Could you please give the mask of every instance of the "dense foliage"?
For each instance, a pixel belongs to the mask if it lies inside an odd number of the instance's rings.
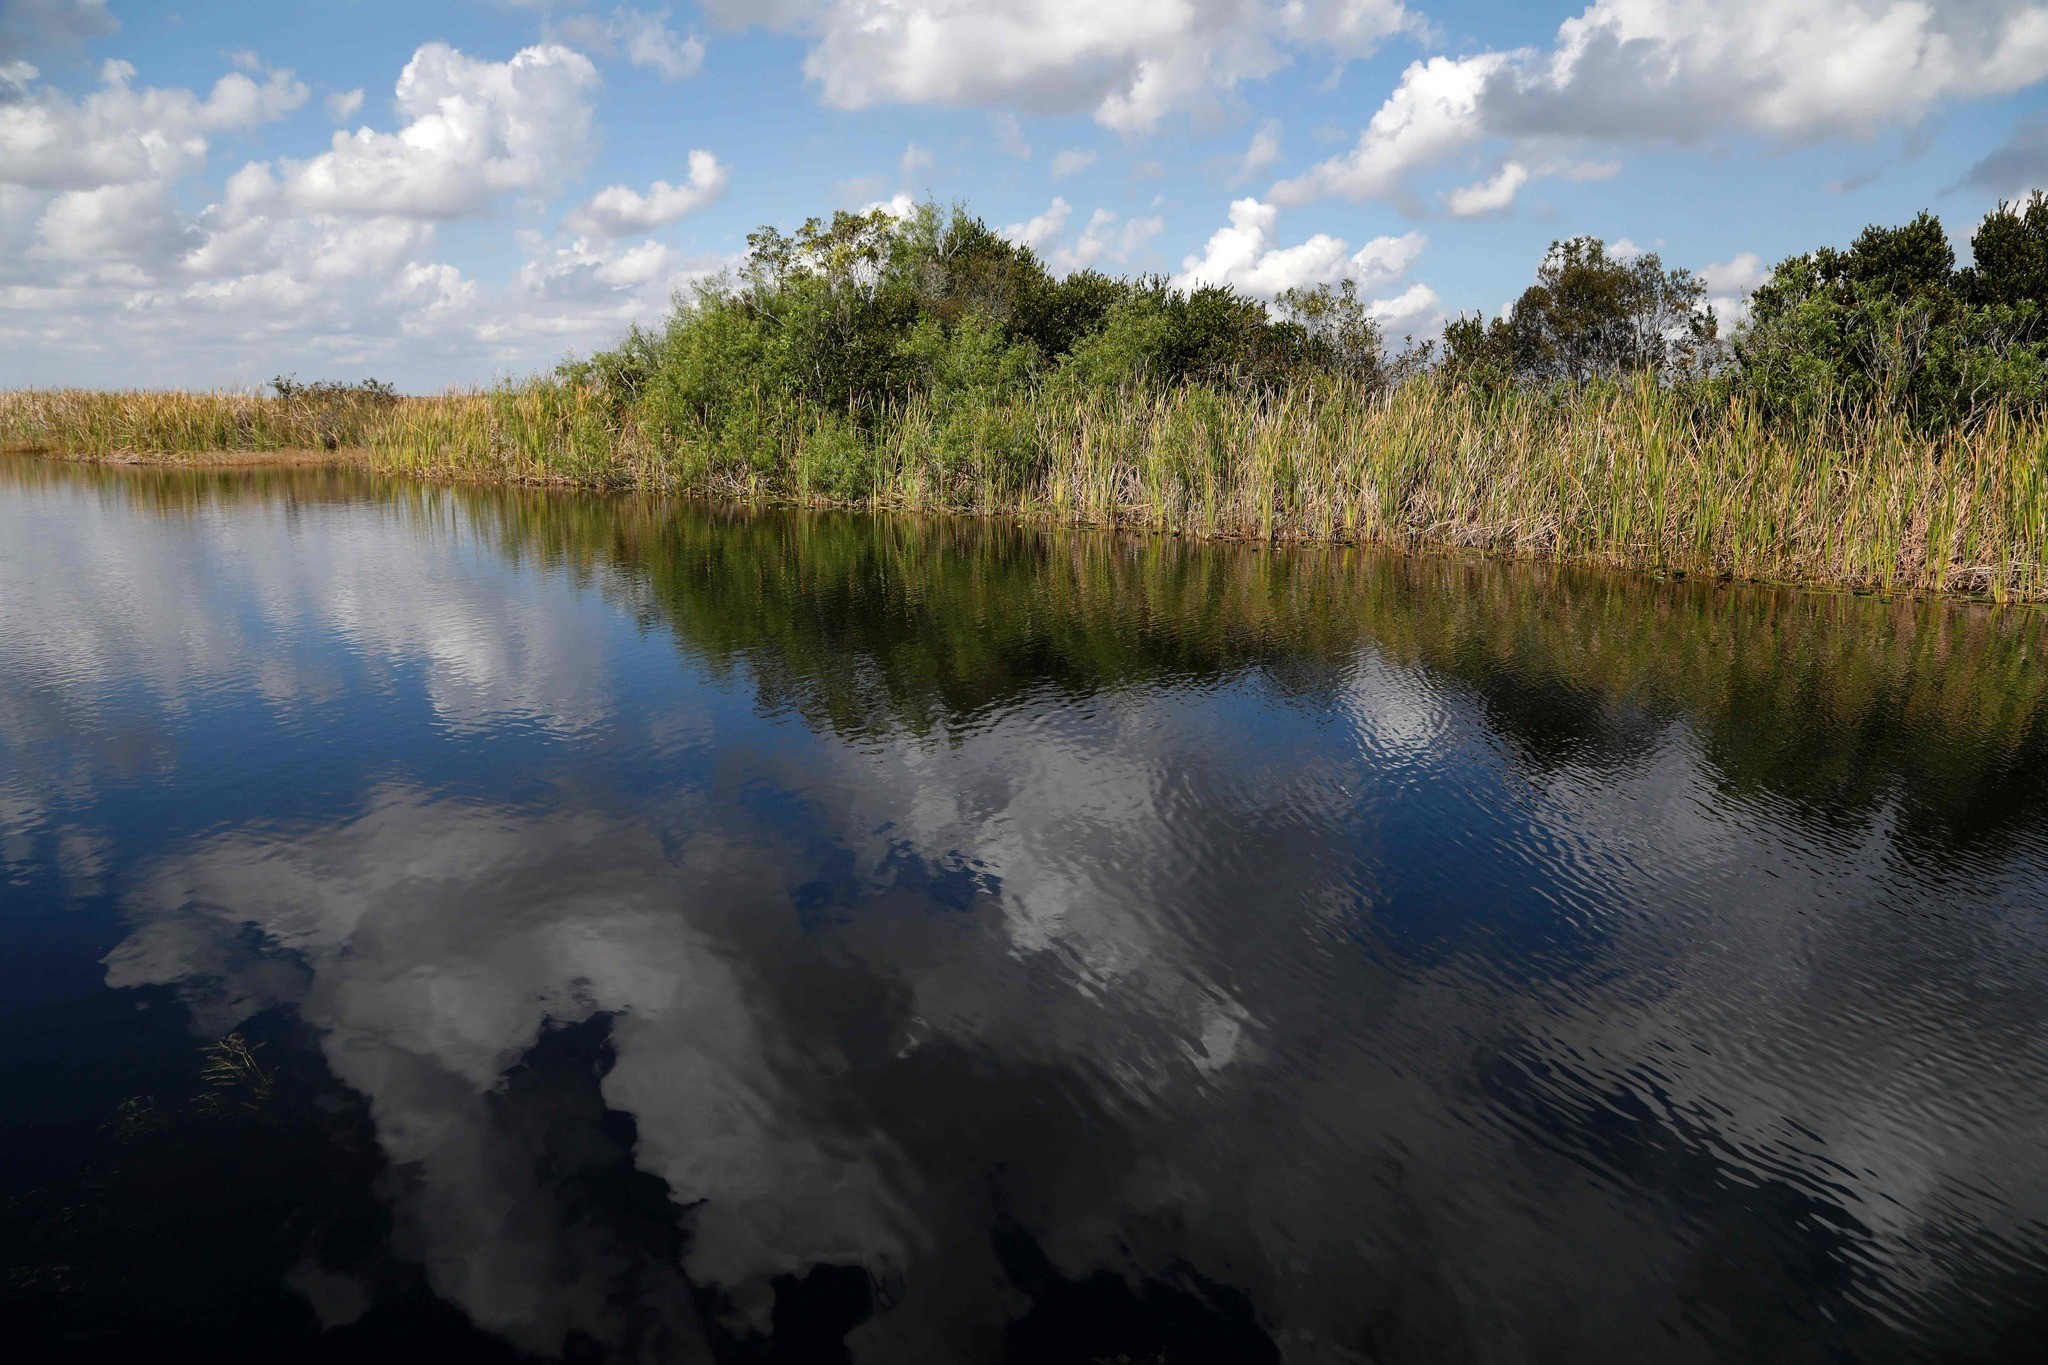
[[[1477,318],[1461,318],[1446,326],[1446,366],[1470,382],[1496,383],[1511,379],[1549,383],[1572,383],[1642,371],[1670,377],[1692,377],[1709,371],[1717,358],[1718,321],[1704,305],[1705,286],[1687,269],[1666,269],[1655,252],[1620,260],[1599,239],[1585,236],[1554,243],[1538,268],[1537,280],[1504,316],[1488,324]]]
[[[1700,278],[1649,253],[1620,256],[1593,236],[1554,242],[1531,285],[1502,318],[1451,321],[1441,344],[1388,358],[1379,326],[1351,282],[1287,292],[1269,304],[1229,287],[1179,288],[1163,277],[1114,278],[1088,269],[1057,278],[1029,248],[1009,241],[964,211],[924,206],[908,217],[842,212],[786,233],[771,227],[752,234],[745,265],[702,286],[657,330],[634,329],[616,349],[563,367],[562,378],[599,393],[612,421],[709,469],[768,475],[807,451],[807,486],[853,488],[876,432],[913,410],[939,450],[981,467],[1030,465],[1033,441],[1014,410],[1029,396],[1052,390],[1143,392],[1195,387],[1230,393],[1296,391],[1334,384],[1371,390],[1432,367],[1467,387],[1577,387],[1646,373],[1720,401],[1735,396],[1775,423],[1882,412],[1929,431],[1969,424],[1990,411],[2040,407],[2048,393],[2048,201],[2039,196],[1988,215],[1972,238],[1973,265],[1960,269],[1939,221],[1926,213],[1901,228],[1870,227],[1845,250],[1826,248],[1782,262],[1754,297],[1750,316],[1726,338]]]
[[[775,469],[800,442],[822,467],[858,465],[860,449],[884,420],[916,404],[936,422],[939,443],[981,456],[1028,462],[1028,435],[1002,414],[1003,403],[1045,384],[1114,389],[1200,385],[1229,390],[1272,388],[1328,377],[1376,381],[1384,367],[1379,329],[1351,283],[1285,293],[1273,307],[1228,287],[1176,288],[1163,278],[1116,279],[1087,269],[1057,279],[1029,248],[1010,242],[967,213],[925,206],[905,220],[880,211],[810,220],[792,234],[766,227],[751,235],[745,267],[704,285],[656,331],[634,329],[617,349],[564,367],[564,378],[592,384],[635,419],[643,435],[725,469]]]
[[[2048,396],[2048,199],[2037,193],[2021,204],[2003,203],[1982,221],[1971,239],[1973,264],[1960,270],[1940,221],[1925,212],[1903,227],[1868,227],[1845,252],[1826,248],[1782,262],[1752,298],[1750,321],[1734,342],[1736,370],[1744,387],[1775,415],[1804,414],[1827,405],[1902,413],[1931,428],[1965,423],[1993,409],[2039,407]]]

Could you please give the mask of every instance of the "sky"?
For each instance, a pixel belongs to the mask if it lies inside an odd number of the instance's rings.
[[[846,208],[961,202],[1061,270],[1149,271],[1268,296],[1295,285],[1354,279],[1392,338],[1432,335],[1449,315],[1498,312],[1527,285],[1549,242],[1583,232],[1700,272],[1726,316],[1777,260],[1931,208],[1966,257],[1970,228],[1999,201],[2048,184],[2048,4],[2017,0],[1597,0],[1593,5],[1402,0],[726,0],[628,5],[502,0],[329,0],[324,4],[0,0],[0,385],[252,387],[273,377],[383,379],[418,393],[520,376],[604,346],[742,256],[748,230]]]

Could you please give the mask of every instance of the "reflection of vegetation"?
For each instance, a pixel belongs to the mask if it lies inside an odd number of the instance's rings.
[[[1035,687],[1085,692],[1168,679],[1195,683],[1255,663],[1294,685],[1332,687],[1361,634],[1348,609],[1348,586],[1320,556],[1275,556],[1246,547],[1200,547],[1177,540],[1031,530],[1000,522],[808,513],[737,514],[651,501],[609,501],[507,493],[468,504],[494,527],[509,553],[541,556],[583,571],[608,568],[607,582],[644,612],[669,620],[683,645],[721,670],[744,662],[768,707],[797,709],[812,720],[852,731],[899,725],[915,731],[960,724]]]
[[[308,1211],[338,1204],[337,1193],[375,1206],[362,1167],[369,1145],[359,1138],[337,1144],[337,1135],[368,1128],[360,1102],[307,1064],[319,1057],[297,1023],[273,1017],[255,1020],[297,1063],[264,1065],[264,1043],[241,1031],[184,1053],[185,1064],[159,1079],[181,1091],[182,1098],[135,1095],[121,1101],[98,1127],[107,1140],[86,1143],[79,1161],[47,1185],[23,1190],[0,1205],[0,1317],[36,1346],[118,1335],[145,1323],[182,1337],[193,1332],[200,1306],[226,1303],[256,1335],[304,1316],[279,1283],[296,1254],[292,1243],[326,1235],[303,1226]]]
[[[1683,716],[1726,781],[1748,789],[1858,806],[1901,793],[1911,807],[1962,816],[1985,801],[2019,801],[2029,763],[2047,756],[2048,670],[2040,667],[2048,624],[2037,612],[1749,586],[1650,581],[1593,571],[1452,557],[1399,557],[1349,550],[1291,550],[1021,528],[997,522],[802,513],[735,514],[649,500],[606,500],[504,492],[465,501],[510,555],[538,557],[603,581],[645,615],[668,621],[685,647],[722,670],[743,662],[764,701],[847,731],[958,726],[1037,687],[1089,692],[1163,680],[1198,686],[1252,668],[1288,694],[1334,696],[1360,646],[1456,680],[1486,704],[1491,721],[1531,756],[1632,751],[1642,721]]]
[[[744,670],[763,701],[849,733],[896,727],[917,733],[966,725],[1037,688],[1086,693],[1165,681],[1198,686],[1252,669],[1289,695],[1334,696],[1361,646],[1458,681],[1532,762],[1553,754],[1634,753],[1644,727],[1684,717],[1726,783],[1855,809],[1900,792],[1909,810],[2007,827],[2040,800],[2031,772],[2045,769],[2048,620],[2032,610],[1636,578],[1595,571],[1447,556],[1403,558],[1355,549],[1272,549],[1015,525],[993,520],[720,509],[643,497],[597,497],[511,489],[449,491],[321,470],[110,473],[85,467],[16,464],[8,477],[80,481],[176,514],[226,499],[283,499],[304,503],[378,495],[423,526],[470,521],[514,558],[548,564],[610,592],[718,671]]]
[[[126,1098],[118,1105],[114,1115],[103,1127],[112,1132],[121,1140],[129,1141],[146,1134],[162,1130],[174,1122],[176,1116],[159,1108],[151,1094]]]
[[[200,1076],[208,1088],[200,1103],[216,1108],[237,1095],[242,1108],[255,1109],[271,1097],[275,1077],[263,1068],[255,1054],[261,1044],[251,1044],[240,1032],[233,1032],[203,1050],[206,1060]]]
[[[240,466],[110,465],[87,463],[58,463],[33,459],[0,459],[0,485],[33,488],[90,488],[104,497],[168,515],[186,514],[225,504],[246,501],[310,504],[369,498],[391,498],[404,486],[389,479],[346,466],[311,464],[264,467]]]

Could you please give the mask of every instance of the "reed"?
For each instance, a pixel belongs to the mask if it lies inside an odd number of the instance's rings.
[[[180,461],[314,449],[374,469],[454,480],[641,489],[730,500],[999,515],[1069,524],[1143,528],[1187,536],[1481,549],[1507,556],[1711,576],[2048,601],[2048,421],[1998,411],[1969,430],[1931,436],[1896,418],[1841,416],[1775,427],[1738,399],[1713,404],[1650,380],[1551,392],[1472,390],[1428,375],[1385,391],[1321,384],[1269,394],[1202,389],[1108,391],[1056,385],[910,404],[861,426],[827,414],[768,411],[750,440],[648,430],[595,387],[547,379],[480,392],[329,408],[246,394],[27,392],[0,394],[0,444],[67,458]]]

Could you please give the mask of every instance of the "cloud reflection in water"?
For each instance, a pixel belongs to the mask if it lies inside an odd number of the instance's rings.
[[[315,505],[293,533],[328,547],[324,573],[262,586],[270,552],[240,545],[185,586],[216,617],[243,597],[273,604],[221,657],[286,650],[428,703],[433,726],[395,739],[319,698],[294,702],[293,744],[343,737],[361,751],[326,803],[283,820],[228,820],[95,865],[118,886],[126,934],[106,959],[109,985],[176,987],[209,1035],[279,1006],[310,1024],[330,1072],[368,1100],[408,1255],[480,1326],[539,1352],[582,1332],[621,1355],[715,1348],[783,1326],[775,1305],[818,1266],[860,1267],[867,1289],[846,1344],[862,1359],[976,1359],[1056,1331],[1053,1302],[1165,1304],[1257,1325],[1290,1359],[1505,1359],[1576,1354],[1989,1352],[2036,1317],[2048,1276],[2048,976],[2040,914],[2048,873],[2036,697],[1975,682],[2026,642],[1933,614],[1458,566],[1382,566],[1181,547],[1134,551],[986,530],[912,544],[885,523],[662,516],[564,499]],[[608,1111],[631,1120],[631,1162],[665,1186],[684,1276],[546,1176]],[[458,563],[436,613],[365,611],[365,561],[431,577]],[[537,1082],[541,1054],[583,1028],[600,1096]],[[275,534],[262,500],[217,514],[221,542]],[[482,710],[451,707],[442,677],[505,680]],[[91,792],[22,825],[95,827]],[[51,666],[42,650],[5,653],[13,692]],[[458,774],[483,756],[509,774],[497,796]],[[90,581],[95,541],[79,539],[64,572]],[[182,677],[146,656],[118,675]],[[121,514],[144,541],[166,523]]]

